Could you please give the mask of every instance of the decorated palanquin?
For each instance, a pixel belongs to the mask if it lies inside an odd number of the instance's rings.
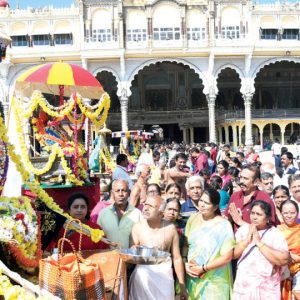
[[[51,64],[40,65],[31,69],[17,79],[15,93],[13,101],[13,110],[15,114],[17,132],[23,161],[27,170],[34,174],[36,180],[47,185],[62,184],[80,186],[89,181],[87,159],[89,155],[89,146],[91,142],[91,125],[100,128],[106,120],[110,104],[109,97],[95,77],[79,66],[60,62]],[[86,136],[87,140],[83,141]]]

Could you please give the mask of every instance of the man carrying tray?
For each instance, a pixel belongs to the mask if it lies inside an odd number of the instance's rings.
[[[136,245],[154,248],[171,253],[172,259],[169,259],[165,262],[155,265],[137,265],[130,279],[129,288],[129,300],[148,299],[173,300],[175,297],[173,272],[172,267],[172,260],[174,266],[175,272],[178,278],[180,286],[180,299],[188,299],[185,286],[184,279],[184,267],[182,258],[180,254],[179,245],[179,238],[175,226],[167,221],[163,219],[163,213],[166,204],[160,196],[151,196],[145,200],[143,212],[144,219],[134,225],[131,234],[131,245]]]

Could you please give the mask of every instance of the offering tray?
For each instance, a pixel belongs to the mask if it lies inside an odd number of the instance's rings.
[[[148,265],[159,264],[163,262],[164,262],[170,258],[170,254],[167,252],[159,250],[155,248],[146,247],[142,246],[131,247],[133,248],[124,249],[120,249],[119,252],[120,256],[124,262],[130,263],[133,264],[141,264]]]

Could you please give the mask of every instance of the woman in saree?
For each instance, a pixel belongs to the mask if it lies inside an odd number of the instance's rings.
[[[230,263],[232,256],[234,244],[234,235],[231,225],[228,220],[222,218],[219,207],[220,197],[218,191],[212,188],[207,188],[203,193],[198,204],[199,212],[192,215],[189,219],[185,230],[186,242],[183,251],[183,257],[187,257],[186,269],[187,277],[187,287],[190,300],[196,299],[223,300],[230,299],[232,292],[232,277]]]
[[[291,261],[289,265],[290,277],[285,279],[282,283],[282,300],[292,300],[293,295],[295,300],[300,300],[300,224],[297,224],[297,218],[299,211],[298,205],[295,201],[291,200],[287,200],[281,203],[280,209],[283,219],[284,223],[278,226],[285,238],[288,244],[289,252],[290,250]]]
[[[239,259],[237,265],[237,273],[234,285],[234,295],[233,299],[238,300],[263,300],[268,299],[277,300],[281,300],[280,284],[283,266],[287,264],[289,260],[289,255],[287,243],[281,231],[275,227],[270,225],[271,211],[271,206],[266,202],[258,200],[253,202],[250,209],[250,216],[251,224],[246,223],[239,228],[236,233],[236,246],[234,250],[234,258]]]

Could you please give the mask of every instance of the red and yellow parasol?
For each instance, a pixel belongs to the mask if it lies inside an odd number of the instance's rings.
[[[38,90],[44,93],[47,93],[59,96],[60,92],[59,86],[64,86],[64,95],[69,96],[75,92],[79,93],[83,98],[96,99],[100,99],[104,91],[100,83],[91,73],[79,66],[74,64],[70,64],[63,62],[56,62],[54,63],[49,63],[40,65],[33,67],[17,78],[16,83],[16,89],[21,92],[23,96],[30,97],[34,90]]]

